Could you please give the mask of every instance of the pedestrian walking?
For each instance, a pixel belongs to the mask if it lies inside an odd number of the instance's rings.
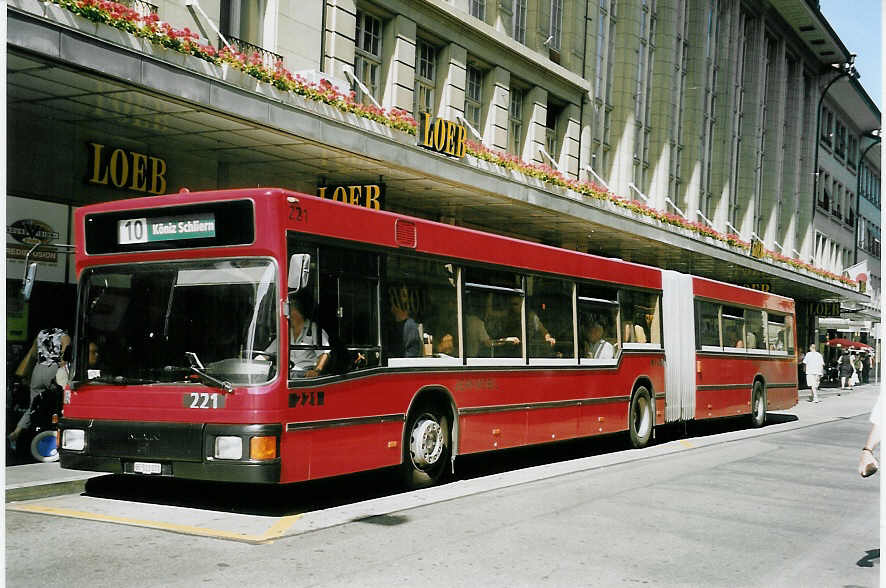
[[[43,393],[55,379],[56,373],[60,365],[64,364],[63,355],[71,340],[66,331],[60,328],[42,329],[38,334],[28,353],[22,361],[16,371],[16,376],[25,377],[29,367],[33,365],[30,378],[30,405],[20,419],[15,428],[8,436],[9,441],[14,444],[21,433],[31,425],[31,411],[35,398]]]
[[[840,380],[840,390],[852,389],[851,380],[854,370],[852,359],[849,353],[844,351],[838,361],[838,369]]]
[[[880,440],[880,417],[882,392],[878,397],[870,416],[871,428],[864,447],[862,449],[858,470],[861,477],[868,477],[874,474],[878,469],[879,465],[874,453]]]
[[[807,383],[811,389],[811,395],[808,401],[817,403],[820,402],[818,391],[821,379],[824,372],[824,357],[816,350],[814,342],[812,343],[803,360],[805,366],[806,378]]]

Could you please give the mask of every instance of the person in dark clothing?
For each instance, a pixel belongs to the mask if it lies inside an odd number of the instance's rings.
[[[408,357],[420,357],[422,353],[422,343],[418,326],[415,320],[409,316],[409,313],[397,296],[393,295],[390,298],[392,316],[394,320],[390,341],[388,356],[397,358]]]

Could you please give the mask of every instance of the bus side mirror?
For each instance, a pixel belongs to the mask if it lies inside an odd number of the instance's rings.
[[[28,266],[23,280],[21,292],[24,300],[29,301],[36,276],[37,266],[36,261]]]
[[[297,292],[308,285],[310,272],[310,263],[311,259],[309,254],[293,254],[290,259],[288,277],[288,288],[291,294]]]

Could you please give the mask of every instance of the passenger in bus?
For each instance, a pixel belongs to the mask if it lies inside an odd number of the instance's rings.
[[[465,317],[465,344],[467,357],[489,357],[493,346],[493,342],[487,331],[483,320],[474,314],[470,314]]]
[[[614,356],[614,348],[612,344],[603,338],[604,332],[604,328],[600,320],[596,319],[592,319],[583,323],[583,333],[585,341],[585,350],[584,357],[592,359],[612,359]]]
[[[521,318],[523,302],[523,297],[514,295],[510,298],[507,307],[500,311],[493,309],[489,303],[486,316],[500,327],[495,331],[499,336],[497,343],[501,345],[508,345],[519,346],[521,342],[520,338],[521,332]],[[529,340],[544,341],[546,345],[552,348],[556,345],[556,340],[549,332],[533,310],[527,308],[526,319],[526,330]]]
[[[290,296],[290,345],[295,346],[311,346],[290,349],[289,365],[289,378],[310,378],[317,377],[322,373],[329,359],[329,352],[321,348],[329,349],[330,343],[326,331],[321,329],[313,320],[306,318],[308,314],[306,302],[299,296]],[[278,351],[278,342],[276,337],[265,350],[265,353],[277,355]]]
[[[422,343],[418,325],[410,315],[407,309],[408,301],[408,293],[404,287],[392,289],[389,293],[390,306],[392,315],[394,321],[389,338],[389,357],[420,357],[422,353]]]

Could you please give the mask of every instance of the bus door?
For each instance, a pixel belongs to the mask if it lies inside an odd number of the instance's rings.
[[[665,269],[662,273],[663,299],[663,319],[664,345],[666,360],[665,382],[666,388],[666,406],[665,421],[670,422],[693,419],[695,414],[696,386],[695,361],[696,357],[693,286],[691,276]]]

